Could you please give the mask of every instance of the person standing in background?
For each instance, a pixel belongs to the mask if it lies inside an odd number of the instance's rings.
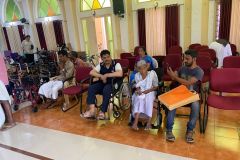
[[[26,57],[26,62],[29,63],[33,63],[34,61],[34,56],[33,52],[34,46],[31,40],[30,39],[30,35],[26,35],[24,40],[22,41],[22,45],[23,53]]]
[[[227,40],[221,39],[219,39],[215,41],[210,44],[209,48],[213,49],[214,50],[215,50],[217,58],[218,58],[218,68],[221,68],[223,65],[223,61],[225,57],[232,56],[232,53],[230,44]]]

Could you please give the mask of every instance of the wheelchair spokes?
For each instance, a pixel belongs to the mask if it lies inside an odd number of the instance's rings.
[[[128,83],[123,83],[119,92],[119,96],[120,106],[122,110],[126,110],[130,108],[131,104],[131,91],[130,87]]]

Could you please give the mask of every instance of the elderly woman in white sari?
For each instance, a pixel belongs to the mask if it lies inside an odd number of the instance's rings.
[[[153,109],[154,99],[155,101],[156,95],[156,91],[158,87],[158,78],[156,72],[152,70],[153,71],[148,71],[149,66],[148,65],[144,60],[142,60],[137,63],[137,67],[139,72],[135,74],[135,86],[136,90],[132,98],[133,109],[132,112],[134,118],[134,122],[132,126],[133,130],[138,130],[138,123],[139,119],[144,119],[142,120],[147,121],[147,124],[145,129],[147,130],[151,128],[151,120]]]

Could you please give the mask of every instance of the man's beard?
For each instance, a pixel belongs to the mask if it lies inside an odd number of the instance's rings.
[[[185,63],[185,66],[190,67],[193,65],[193,61],[192,63]]]

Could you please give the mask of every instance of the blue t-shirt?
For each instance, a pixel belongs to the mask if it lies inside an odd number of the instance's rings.
[[[203,75],[204,75],[204,71],[199,67],[194,68],[192,69],[188,67],[184,66],[180,68],[178,72],[179,77],[185,79],[185,80],[189,80],[191,77],[195,77],[198,81],[202,81]],[[198,85],[196,82],[192,87],[191,85],[189,89],[194,89],[192,90],[198,91]]]

